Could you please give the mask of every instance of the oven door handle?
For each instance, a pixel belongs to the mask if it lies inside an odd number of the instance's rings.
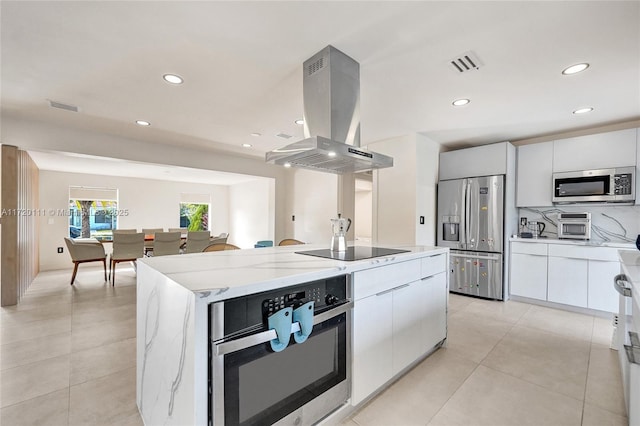
[[[216,355],[223,355],[235,352],[276,339],[277,335],[275,329],[270,329],[265,331],[226,342],[214,344],[214,351]],[[348,311],[353,307],[353,302],[350,301],[330,310],[316,315],[315,314],[313,324],[316,325],[331,319]],[[291,334],[300,331],[300,325],[298,321],[291,324]]]

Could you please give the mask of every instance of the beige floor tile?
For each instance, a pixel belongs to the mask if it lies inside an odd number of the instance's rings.
[[[140,415],[138,413],[134,415],[122,420],[115,421],[112,425],[113,426],[145,426]]]
[[[613,314],[610,315],[612,316],[607,318],[599,317],[594,317],[594,323],[592,337],[592,343],[609,346],[611,345],[613,329],[613,324],[612,320]]]
[[[72,331],[71,330],[71,315],[53,319],[36,321],[20,324],[8,324],[0,327],[0,344],[6,344],[28,340]]]
[[[464,308],[474,301],[474,298],[466,296],[456,294],[452,293],[449,293],[449,298],[448,311],[450,314],[463,309]]]
[[[123,321],[114,321],[90,326],[77,329],[72,329],[72,338],[71,349],[72,353],[98,347],[104,345],[129,339],[135,337],[136,333],[136,318]]]
[[[424,425],[431,419],[462,384],[478,365],[474,362],[460,357],[445,349],[440,349],[395,383],[388,389],[364,407],[351,418],[360,425],[388,425],[393,424],[401,419],[402,425]]]
[[[137,409],[135,397],[136,389],[136,377],[135,368],[132,368],[104,377],[86,382],[79,385],[71,386],[70,393],[69,425],[109,425],[126,420],[137,414]]]
[[[72,302],[72,295],[70,291],[64,294],[54,295],[32,293],[28,291],[20,300],[18,305],[2,308],[2,310],[11,311],[20,311],[36,309],[41,309],[46,306],[69,304]]]
[[[0,370],[5,370],[34,362],[56,357],[70,353],[71,347],[71,333],[67,332],[38,338],[0,345]]]
[[[523,316],[517,323],[519,325],[550,332],[564,336],[579,338],[590,342],[593,332],[593,324],[594,320],[593,316],[587,315],[551,308],[533,305]]]
[[[2,379],[0,383],[0,395],[1,399],[0,404],[2,408],[35,398],[69,386],[69,355],[64,355],[59,357],[36,362],[11,369],[2,371]]]
[[[17,324],[23,324],[29,322],[54,319],[71,315],[71,304],[67,303],[62,304],[55,304],[42,306],[36,309],[22,310],[14,310],[10,308],[0,308],[0,321],[1,327],[4,327]]]
[[[447,349],[459,356],[478,363],[483,359],[506,334],[512,328],[511,324],[486,318],[481,321],[474,315],[463,310],[450,315],[448,319],[448,330]]]
[[[584,407],[582,426],[628,426],[628,418],[625,416],[621,416],[587,403]]]
[[[531,305],[513,301],[508,301],[504,302],[500,301],[486,300],[472,298],[472,302],[467,305],[463,310],[465,312],[480,317],[484,317],[495,320],[502,321],[514,324],[530,309]]]
[[[85,328],[103,325],[114,322],[136,319],[136,306],[127,299],[128,304],[112,306],[105,302],[106,306],[100,307],[90,310],[83,309],[81,312],[77,312],[76,305],[83,305],[80,303],[74,304],[74,308],[72,318],[72,330],[76,331]],[[123,299],[119,297],[111,297],[104,300],[119,299]]]
[[[580,425],[582,413],[582,401],[576,400],[483,366],[477,368],[432,420],[429,424],[433,426],[446,425],[502,426],[525,425],[561,425],[565,426]]]
[[[626,415],[620,369],[618,355],[617,351],[612,350],[607,346],[593,344],[591,348],[591,353],[590,360],[585,398],[585,402],[595,406],[623,416]]]
[[[481,363],[486,366],[570,397],[581,401],[584,397],[591,344],[583,340],[566,337],[530,328],[516,326],[501,340]]]
[[[60,390],[16,404],[0,409],[0,425],[20,426],[47,425],[59,426],[68,424],[69,389],[65,388]]]
[[[74,385],[105,376],[136,366],[136,339],[133,338],[117,342],[78,352],[74,352],[71,356],[70,384]]]
[[[338,424],[341,426],[361,426],[353,420],[349,419],[341,423]]]

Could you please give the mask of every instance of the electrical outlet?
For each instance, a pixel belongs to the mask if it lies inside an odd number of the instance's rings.
[[[520,225],[523,226],[527,226],[528,221],[526,217],[521,217],[520,220]]]
[[[63,253],[63,247],[58,247],[57,249],[57,253]]]
[[[422,225],[426,224],[425,223],[425,218],[424,216],[420,216],[419,219],[419,223]]]
[[[292,215],[292,219],[290,220],[295,221],[295,215]]]

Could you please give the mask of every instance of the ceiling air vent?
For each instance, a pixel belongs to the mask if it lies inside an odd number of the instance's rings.
[[[282,138],[286,139],[290,139],[292,136],[293,135],[289,135],[284,133],[278,133],[280,134],[276,134],[276,136]]]
[[[49,99],[49,103],[51,107],[70,111],[74,112],[78,112],[78,107],[76,106],[60,103],[62,102],[58,102],[50,100]]]
[[[460,73],[479,69],[480,67],[484,65],[477,55],[473,51],[468,51],[450,60],[450,67],[457,72]]]

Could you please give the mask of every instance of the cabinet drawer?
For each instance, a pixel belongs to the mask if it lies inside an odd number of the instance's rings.
[[[617,248],[601,247],[577,246],[571,245],[549,244],[549,256],[553,256],[570,258],[583,259],[606,261],[618,261]]]
[[[515,242],[511,242],[511,253],[529,254],[534,255],[547,256],[547,244],[541,243],[533,243]]]
[[[439,254],[420,259],[421,265],[421,278],[422,278],[438,274],[446,270],[447,267],[446,256],[445,254]]]
[[[421,266],[420,259],[389,265],[379,267],[353,273],[353,292],[354,300],[361,299],[393,288],[413,281],[420,280],[421,276]]]

